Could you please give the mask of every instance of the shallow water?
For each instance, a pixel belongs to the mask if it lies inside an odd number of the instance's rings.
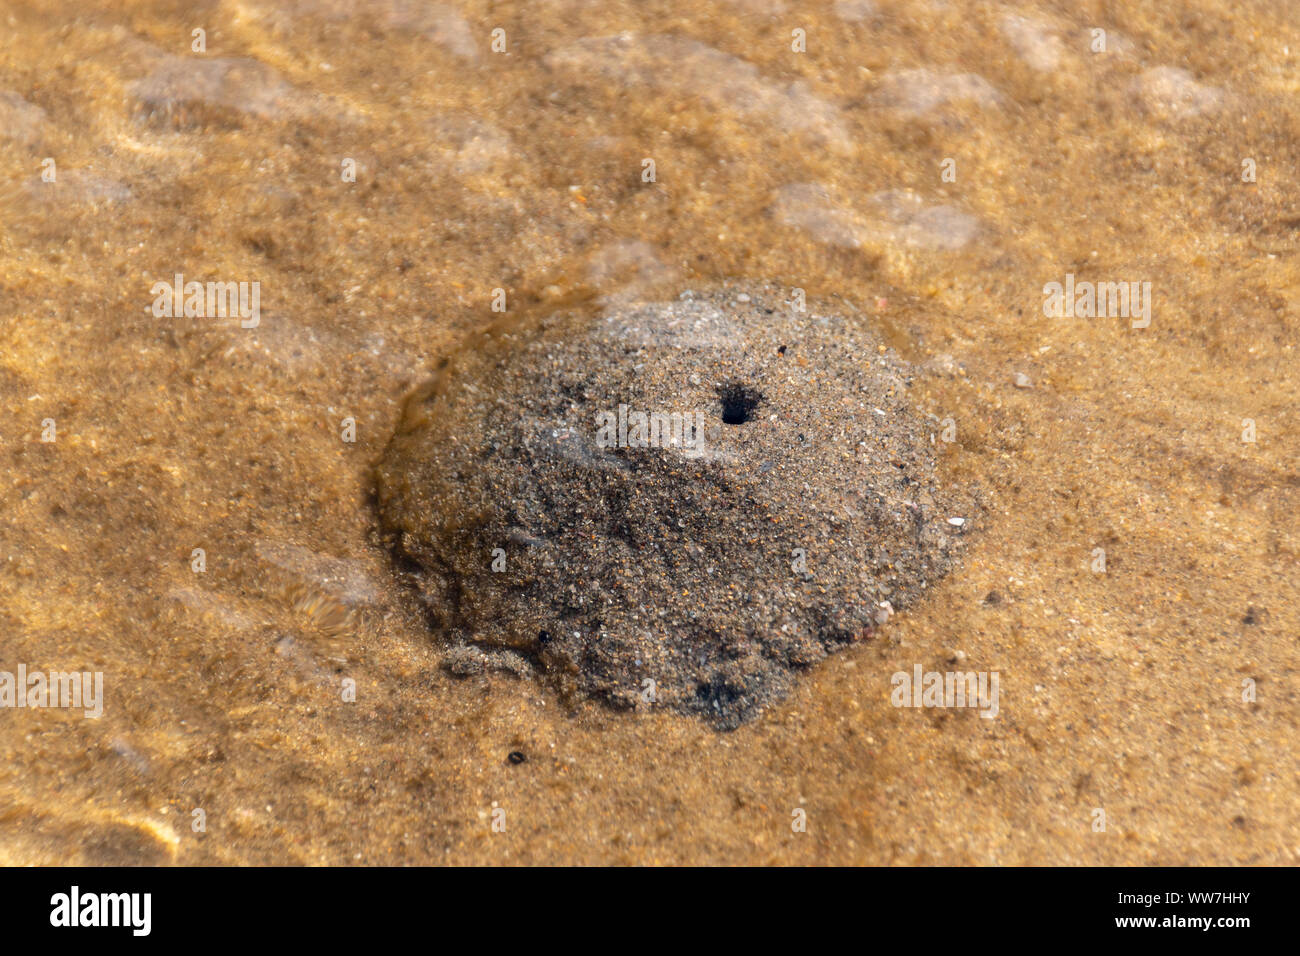
[[[1300,21],[1288,2],[1097,4],[733,0],[713,3],[101,2],[44,0],[0,6],[11,40],[0,53],[0,160],[10,172],[0,205],[1,666],[103,671],[104,716],[28,708],[0,712],[0,860],[6,862],[363,863],[460,862],[1295,863],[1300,855],[1296,702],[1298,425]],[[407,395],[437,359],[492,321],[496,288],[513,318],[664,295],[726,277],[772,280],[861,315],[918,368],[913,403],[957,429],[941,460],[950,480],[978,484],[989,496],[960,568],[872,639],[813,668],[785,701],[731,734],[670,714],[565,708],[539,684],[494,675],[456,679],[375,535],[371,475]],[[891,675],[915,667],[999,672],[1000,713],[891,707]],[[260,282],[260,317],[154,316],[154,283],[188,280]],[[1044,285],[1077,282],[1150,282],[1150,325],[1135,317],[1045,317]],[[190,51],[193,29],[206,29],[206,53]]]

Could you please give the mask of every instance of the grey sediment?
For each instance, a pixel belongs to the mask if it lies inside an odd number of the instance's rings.
[[[545,680],[568,700],[589,696],[619,708],[668,707],[733,729],[787,693],[797,673],[839,649],[869,637],[891,613],[906,609],[951,568],[970,520],[970,495],[940,482],[931,428],[910,405],[911,369],[868,327],[866,319],[796,300],[788,289],[748,283],[685,292],[674,301],[618,306],[599,313],[568,311],[501,327],[441,362],[434,378],[412,397],[375,473],[381,524],[448,647],[447,666],[459,673],[495,668]]]

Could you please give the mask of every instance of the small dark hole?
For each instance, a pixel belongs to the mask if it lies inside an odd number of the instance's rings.
[[[709,681],[697,684],[696,695],[702,702],[717,709],[722,705],[730,705],[742,698],[741,690],[727,683],[724,679],[715,678]]]
[[[749,421],[755,409],[762,400],[761,393],[737,383],[732,383],[719,388],[718,395],[722,405],[722,421],[729,425],[739,425]]]

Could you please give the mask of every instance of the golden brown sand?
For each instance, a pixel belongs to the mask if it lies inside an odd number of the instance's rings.
[[[0,667],[103,671],[105,711],[0,710],[0,861],[8,863],[1295,863],[1300,856],[1297,742],[1298,453],[1300,22],[1288,2],[795,2],[495,3],[9,0],[0,63],[0,259]],[[771,280],[865,313],[920,371],[913,401],[958,430],[942,466],[990,497],[961,567],[877,637],[814,668],[783,703],[731,734],[682,716],[565,709],[540,685],[499,676],[457,680],[375,539],[370,476],[408,393],[433,361],[490,320],[494,288],[519,315],[623,296],[669,295],[723,277]],[[1000,672],[1000,714],[891,707],[890,676],[914,667]],[[245,330],[235,318],[155,318],[151,285],[173,277],[261,282],[261,324]],[[1152,319],[1044,317],[1045,283],[1150,281]],[[1107,30],[1106,52],[1090,51],[1094,26]],[[190,52],[194,28],[206,29],[206,53]]]

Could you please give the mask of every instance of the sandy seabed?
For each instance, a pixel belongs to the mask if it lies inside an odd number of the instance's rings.
[[[0,81],[0,668],[103,672],[103,716],[67,709],[0,709],[0,863],[441,863],[1294,864],[1300,860],[1297,374],[1300,316],[1300,13],[1291,2],[964,3],[911,0],[506,3],[321,0],[199,2],[8,0]],[[811,668],[788,698],[730,734],[684,716],[563,704],[541,683],[488,674],[456,679],[441,666],[445,652],[376,536],[372,473],[409,394],[435,362],[493,319],[497,289],[518,319],[668,296],[726,278],[769,281],[844,305],[915,366],[914,407],[956,429],[939,462],[949,481],[980,487],[989,506],[970,525],[961,566],[871,638]],[[916,668],[998,673],[1000,710],[892,707],[891,676]],[[257,325],[229,316],[155,314],[154,283],[185,280],[259,282]],[[1052,284],[1138,283],[1144,309],[1044,312]]]

